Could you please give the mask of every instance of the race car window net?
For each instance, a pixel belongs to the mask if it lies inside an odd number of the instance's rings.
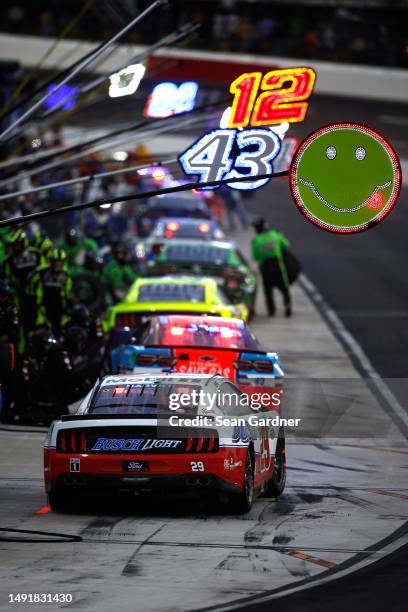
[[[207,264],[219,266],[227,264],[235,263],[234,258],[231,258],[231,250],[228,248],[205,244],[201,245],[174,245],[170,244],[165,249],[165,253],[164,257],[166,261],[177,263],[180,262],[203,264]]]
[[[161,284],[143,285],[140,286],[138,294],[138,302],[184,302],[201,303],[205,302],[205,288],[203,285],[195,284],[181,284],[159,283]]]
[[[101,387],[93,400],[88,412],[92,414],[149,414],[153,415],[162,414],[181,414],[196,415],[203,408],[209,408],[207,396],[203,396],[203,402],[198,403],[197,398],[201,389],[200,385],[182,382],[178,383],[158,382],[160,383],[107,385]],[[183,396],[183,404],[178,406],[174,405],[170,410],[170,396],[175,397]]]
[[[191,346],[192,349],[196,347],[211,348],[218,348],[242,350],[259,350],[259,345],[255,339],[244,324],[233,325],[220,322],[220,324],[212,323],[208,324],[183,321],[167,322],[163,324],[151,326],[142,338],[142,344],[148,345],[179,347]]]

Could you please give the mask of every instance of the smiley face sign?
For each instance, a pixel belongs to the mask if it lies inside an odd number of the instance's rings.
[[[385,218],[392,209],[398,197],[401,183],[401,171],[398,158],[392,147],[380,134],[365,126],[353,123],[339,123],[328,125],[312,133],[298,148],[292,161],[290,171],[290,186],[293,197],[300,211],[306,218],[319,227],[329,231],[341,233],[352,233],[366,230]]]

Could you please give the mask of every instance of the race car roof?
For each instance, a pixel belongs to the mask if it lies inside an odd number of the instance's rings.
[[[193,299],[193,292],[190,300],[186,294],[181,301],[201,301],[204,303],[206,299],[205,293],[206,289],[210,291],[215,291],[217,286],[215,279],[203,277],[170,275],[157,277],[137,279],[130,288],[122,304],[136,303],[140,301],[146,301],[149,288],[151,289],[152,297],[147,301],[156,301],[153,295],[156,289],[160,293],[159,300],[168,302],[181,300],[171,293],[175,292],[169,291],[171,287],[188,290],[189,288],[198,290],[197,296]],[[144,296],[143,300],[140,300],[142,292]],[[167,289],[167,300],[166,297],[166,287]]]
[[[214,266],[218,267],[226,265],[236,267],[240,262],[234,244],[226,241],[212,240],[204,241],[197,239],[185,239],[176,237],[162,245],[161,251],[157,256],[156,260],[150,263],[152,268],[156,263],[165,262],[169,262],[190,265],[196,263],[201,265]]]
[[[193,247],[202,248],[203,244],[201,240],[193,238],[182,238],[174,237],[170,243],[166,243],[166,247],[177,246],[189,246]],[[205,247],[211,247],[223,249],[228,250],[235,248],[235,243],[232,241],[226,240],[211,240],[205,243]]]
[[[167,283],[178,284],[211,285],[211,286],[216,285],[216,281],[210,277],[200,277],[185,275],[164,275],[166,276],[156,277],[141,278],[136,281],[137,286],[148,284],[150,285]]]
[[[246,323],[239,318],[229,317],[225,317],[221,318],[217,316],[205,315],[194,315],[172,314],[165,315],[159,315],[156,317],[152,318],[151,323],[153,319],[157,319],[161,325],[172,325],[187,326],[192,323],[209,325],[214,324],[219,326],[243,328],[246,327]]]

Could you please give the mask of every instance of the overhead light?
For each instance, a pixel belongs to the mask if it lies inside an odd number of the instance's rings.
[[[123,69],[118,72],[111,75],[110,79],[109,96],[113,98],[116,97],[120,97],[133,94],[136,92],[143,77],[146,69],[144,65],[139,63],[140,64],[132,64]]]

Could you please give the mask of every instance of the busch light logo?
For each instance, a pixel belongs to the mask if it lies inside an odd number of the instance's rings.
[[[175,449],[179,448],[183,440],[149,439],[118,439],[98,438],[95,444],[90,450],[93,451],[110,451],[114,452],[121,451],[139,451],[143,452],[156,449]]]
[[[98,438],[95,444],[91,449],[93,451],[116,451],[127,450],[131,451],[138,450],[145,440],[141,439],[116,439]]]

